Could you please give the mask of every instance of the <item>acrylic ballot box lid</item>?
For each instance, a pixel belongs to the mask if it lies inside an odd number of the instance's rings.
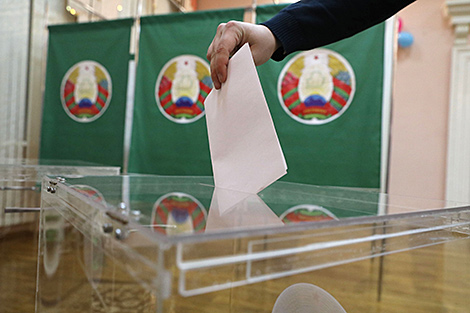
[[[119,175],[120,171],[120,167],[112,166],[106,166],[82,161],[21,159],[0,158],[0,201],[3,206],[0,214],[9,213],[35,211],[39,208],[39,196],[42,179],[44,175],[51,175],[63,177],[79,177],[87,175],[100,175],[104,176],[111,175]],[[0,224],[2,224],[3,217],[0,215]]]
[[[31,181],[40,182],[44,175],[50,175],[74,177],[88,175],[99,175],[103,176],[110,175],[118,175],[120,172],[120,167],[103,165],[77,160],[48,160],[0,158],[0,181],[4,184],[7,182],[16,182]]]
[[[51,250],[46,246],[54,241],[45,234],[52,230],[72,228],[93,244],[93,268],[107,265],[103,258],[110,259],[140,286],[153,294],[162,309],[176,297],[190,297],[339,265],[351,262],[448,242],[470,237],[470,209],[466,204],[388,195],[369,190],[305,185],[277,181],[257,195],[243,195],[232,191],[216,190],[211,177],[171,177],[144,175],[125,176],[90,177],[59,179],[50,176],[43,179],[41,225],[44,234],[40,242],[39,291],[44,280],[50,280],[59,263],[49,256],[46,261],[47,251],[58,251],[57,245]],[[96,281],[93,272],[85,271],[89,281]],[[40,273],[43,267],[48,269],[49,274]]]

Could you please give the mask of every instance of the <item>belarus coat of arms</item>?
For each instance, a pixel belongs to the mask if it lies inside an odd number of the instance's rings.
[[[195,122],[204,115],[204,101],[211,90],[213,85],[210,76],[210,70],[206,61],[199,57],[192,55],[181,55],[168,61],[160,72],[156,83],[155,96],[158,107],[163,115],[171,121],[182,124]]]
[[[351,66],[346,59],[336,52],[326,49],[316,49],[304,52],[297,55],[286,64],[282,71],[278,81],[278,94],[281,105],[288,115],[297,121],[306,124],[324,124],[332,121],[342,115],[348,108],[353,98],[355,90],[355,76]]]
[[[105,112],[109,105],[111,99],[112,89],[112,84],[110,76],[107,70],[100,64],[94,61],[86,60],[77,63],[69,69],[63,78],[60,91],[62,104],[65,111],[73,120],[84,123],[91,122],[99,118]]]

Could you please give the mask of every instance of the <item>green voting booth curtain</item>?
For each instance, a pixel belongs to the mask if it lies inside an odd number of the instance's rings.
[[[281,179],[288,181],[324,185],[376,188],[380,188],[382,105],[384,74],[384,54],[385,22],[347,39],[318,49],[292,54],[281,62],[270,61],[259,67],[258,71],[262,85],[288,165],[288,174]],[[285,6],[258,6],[257,13],[258,22],[266,21]]]
[[[133,19],[125,19],[116,21],[54,26],[49,27],[49,41],[46,80],[40,148],[40,159],[69,160],[78,160],[116,166],[123,166],[123,148],[127,82],[128,74],[130,35]]]
[[[231,20],[243,20],[243,9],[235,9],[146,17],[142,18],[136,81],[135,102],[129,162],[129,172],[140,173],[151,173],[163,175],[212,175],[204,109],[204,101],[212,86],[209,67],[206,57],[207,49],[213,38],[219,23]]]

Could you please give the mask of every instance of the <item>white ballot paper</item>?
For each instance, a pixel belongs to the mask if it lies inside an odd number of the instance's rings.
[[[286,174],[287,166],[262,89],[251,53],[249,45],[245,44],[231,59],[228,66],[227,80],[222,86],[220,90],[213,89],[205,100],[205,110],[213,172],[216,188],[222,188],[250,194],[256,194],[281,177]]]

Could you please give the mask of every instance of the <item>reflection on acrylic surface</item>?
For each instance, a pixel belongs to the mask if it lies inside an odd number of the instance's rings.
[[[280,217],[283,222],[287,224],[289,223],[308,222],[316,222],[332,220],[337,219],[337,218],[332,212],[327,209],[320,206],[308,204],[301,204],[293,207],[284,212]]]
[[[103,244],[100,231],[93,227],[89,237],[83,237],[80,241],[79,245],[83,245],[83,261],[85,273],[88,279],[93,286],[99,283],[102,274],[104,259]],[[106,206],[106,200],[102,193],[95,188],[87,185],[72,185],[71,188],[86,196],[95,202]],[[93,215],[88,217],[92,220],[96,220],[97,216],[97,211],[89,211]],[[81,249],[77,249],[79,252]]]
[[[270,226],[280,226],[287,224],[305,222],[320,222],[338,219],[335,214],[323,206],[305,203],[306,204],[295,205],[295,201],[288,200],[285,204],[286,209],[272,209],[256,194],[225,189],[216,187],[213,191],[209,211],[199,199],[189,193],[178,191],[169,192],[159,197],[153,204],[151,211],[150,224],[153,231],[166,235],[193,234],[216,230]],[[107,207],[104,197],[98,190],[90,186],[77,184],[71,187],[94,201],[103,204]],[[207,195],[202,196],[207,200]],[[93,242],[92,246],[98,244]],[[90,261],[95,262],[86,257]]]
[[[164,195],[155,202],[152,212],[152,226],[154,231],[167,235],[198,233],[220,230],[270,226],[281,226],[285,224],[303,222],[317,222],[338,219],[335,215],[327,209],[317,205],[305,204],[294,206],[287,210],[280,216],[276,215],[273,211],[258,195],[219,188],[215,188],[212,197],[211,203],[208,212],[198,199],[186,193],[180,192],[172,192]]]
[[[61,261],[60,257],[63,252],[63,242],[68,238],[65,238],[67,230],[69,233],[69,242],[75,242],[78,254],[82,251],[84,257],[77,258],[82,260],[88,277],[90,281],[98,279],[101,275],[103,259],[104,258],[102,249],[101,234],[97,230],[93,228],[90,237],[82,237],[75,231],[70,232],[70,225],[65,220],[63,216],[55,209],[43,210],[43,217],[44,221],[43,226],[44,254],[44,271],[48,277],[52,277],[56,272]],[[86,185],[74,185],[70,187],[98,203],[106,204],[105,197],[96,189]],[[94,216],[87,216],[91,220],[95,220],[97,211],[91,211]],[[71,240],[72,237],[79,242]],[[73,233],[76,233],[74,237]]]
[[[43,254],[44,262],[44,270],[47,276],[50,277],[56,272],[60,262],[60,258],[62,243],[64,240],[64,228],[65,223],[63,217],[54,210],[46,210],[43,212],[44,216],[43,230],[44,250]]]
[[[96,189],[90,186],[86,185],[72,185],[71,188],[88,197],[94,201],[105,205],[106,203],[104,196]]]
[[[196,233],[203,232],[206,226],[206,218],[207,214],[206,210],[200,202],[194,197],[188,194],[180,192],[173,192],[160,197],[155,203],[152,212],[152,223],[154,231],[169,235],[174,235],[184,233]]]
[[[220,230],[224,229],[266,226],[279,226],[284,225],[282,221],[263,201],[258,195],[217,188],[215,188],[211,203],[207,222],[206,231]]]

